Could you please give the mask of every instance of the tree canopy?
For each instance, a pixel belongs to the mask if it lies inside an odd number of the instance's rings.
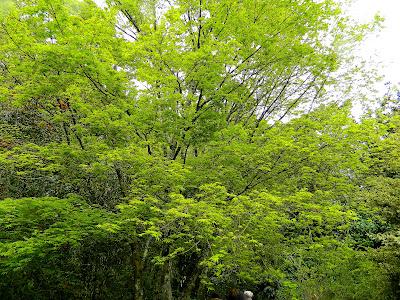
[[[232,288],[252,290],[256,299],[396,299],[399,295],[399,144],[399,115],[396,101],[381,101],[382,107],[356,121],[351,114],[352,101],[329,101],[325,90],[338,88],[347,78],[338,78],[337,71],[349,64],[348,47],[360,41],[380,20],[367,24],[355,24],[345,16],[342,2],[330,0],[199,0],[173,1],[109,0],[101,7],[91,0],[10,0],[0,5],[0,299],[207,299],[213,292],[223,297]]]

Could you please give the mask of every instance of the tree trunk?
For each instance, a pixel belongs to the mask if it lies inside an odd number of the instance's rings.
[[[170,261],[168,261],[164,264],[163,269],[163,290],[162,299],[165,300],[173,300],[172,285],[172,262]]]
[[[184,287],[182,292],[181,295],[181,299],[184,300],[190,300],[191,298],[192,292],[196,285],[197,279],[199,278],[199,274],[197,273],[196,273],[187,280],[188,281]]]
[[[140,253],[140,249],[139,247],[135,247],[135,245],[131,244],[132,256],[132,263],[134,270],[134,300],[144,300],[144,292],[143,283],[144,267],[142,259]]]

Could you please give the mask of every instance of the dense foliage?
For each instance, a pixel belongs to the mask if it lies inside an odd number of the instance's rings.
[[[174,1],[108,0],[103,9],[90,0],[10,0],[0,6],[0,299],[205,299],[213,292],[224,296],[232,287],[253,290],[256,299],[397,299],[400,295],[400,213],[400,120],[397,103],[386,99],[375,113],[363,116],[358,123],[351,117],[351,102],[326,103],[326,86],[340,86],[342,78],[335,78],[335,72],[348,62],[348,47],[362,38],[374,25],[355,25],[343,16],[340,4],[330,0],[198,0]]]

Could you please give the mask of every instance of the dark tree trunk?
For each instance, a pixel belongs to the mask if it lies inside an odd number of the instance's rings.
[[[135,246],[134,244],[131,244],[132,258],[132,263],[134,270],[134,279],[133,277],[134,283],[134,300],[144,300],[144,290],[143,285],[144,265],[140,254],[141,254],[140,248]]]
[[[166,261],[163,267],[163,293],[162,300],[173,300],[172,285],[172,262],[170,261]]]

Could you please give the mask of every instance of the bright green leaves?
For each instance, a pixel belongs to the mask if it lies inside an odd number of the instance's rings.
[[[110,1],[121,13],[135,34],[135,40],[130,47],[132,51],[126,63],[140,90],[138,97],[138,116],[148,116],[141,125],[151,127],[150,135],[174,147],[170,155],[174,159],[186,148],[196,148],[197,141],[206,142],[212,140],[213,134],[231,123],[244,123],[247,127],[257,118],[283,117],[297,105],[315,96],[326,76],[335,68],[334,53],[320,41],[321,33],[328,30],[328,25],[340,14],[339,6],[329,1],[318,3],[310,1],[300,4],[289,1],[274,1],[266,3],[259,1],[200,1],[180,2],[174,6],[159,7],[154,3],[143,4],[133,1]],[[143,14],[151,6],[155,15],[160,15],[155,22],[149,30],[141,30]]]
[[[81,117],[90,116],[113,99],[117,97],[124,97],[123,83],[126,83],[126,75],[117,68],[121,65],[122,39],[115,38],[115,29],[109,25],[115,22],[115,15],[110,11],[103,11],[91,2],[39,1],[35,5],[23,2],[9,15],[4,17],[2,30],[3,42],[0,46],[3,54],[1,58],[4,70],[5,83],[9,90],[3,100],[20,108],[21,112],[30,110],[53,130],[57,130],[59,135],[63,135],[62,139],[68,143],[76,143],[83,147],[82,137],[86,131],[80,122]]]
[[[349,298],[365,299],[368,285],[372,286],[374,298],[384,291],[377,284],[385,275],[367,250],[376,246],[379,240],[375,235],[392,226],[390,234],[379,236],[388,246],[384,249],[395,258],[398,239],[397,229],[398,119],[380,121],[370,118],[357,123],[350,116],[350,104],[320,106],[320,97],[345,56],[343,41],[357,41],[370,27],[352,27],[341,15],[341,6],[333,1],[250,0],[198,1],[154,1],[110,0],[103,10],[91,1],[55,0],[15,1],[1,17],[0,38],[0,198],[18,198],[0,202],[1,272],[11,274],[0,287],[0,299],[18,291],[13,298],[29,298],[154,299],[175,299],[207,298],[209,289],[225,294],[231,287],[252,289],[260,299]],[[392,177],[365,180],[366,174]]]

